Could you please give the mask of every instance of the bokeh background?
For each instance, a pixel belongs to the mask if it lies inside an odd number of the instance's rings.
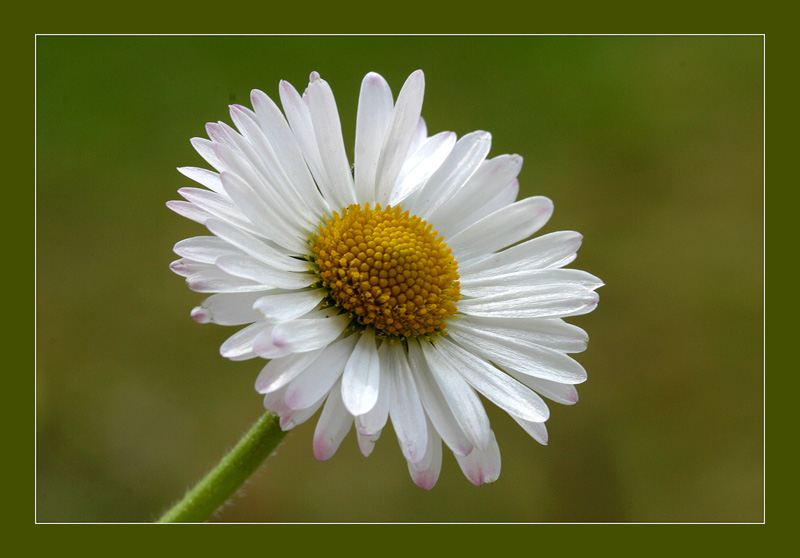
[[[168,270],[174,243],[205,230],[165,209],[179,187],[194,185],[175,170],[176,166],[205,166],[188,139],[204,135],[205,121],[229,120],[227,104],[249,104],[249,90],[259,88],[276,98],[280,78],[304,88],[311,70],[318,70],[334,89],[351,154],[359,81],[368,70],[383,74],[396,93],[411,70],[425,69],[427,86],[423,110],[430,132],[487,130],[493,133],[492,155],[515,152],[523,155],[522,195],[546,195],[555,201],[556,213],[543,232],[573,228],[586,236],[576,264],[606,281],[596,312],[569,320],[590,331],[590,348],[577,357],[590,374],[576,406],[551,405],[550,446],[538,446],[507,416],[488,406],[503,456],[503,471],[497,483],[477,488],[468,483],[447,451],[438,485],[429,493],[414,487],[393,434],[388,428],[370,459],[360,456],[352,432],[331,461],[318,464],[310,450],[315,418],[291,432],[275,454],[213,522],[757,522],[763,520],[763,211],[763,36],[399,36],[393,37],[231,36],[41,36],[37,38],[37,188],[36,517],[39,522],[152,522],[218,460],[262,413],[261,398],[253,390],[258,361],[230,362],[219,357],[218,346],[234,329],[193,323],[188,312],[203,299]]]

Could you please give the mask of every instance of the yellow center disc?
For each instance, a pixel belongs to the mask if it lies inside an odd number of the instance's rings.
[[[382,208],[378,204],[373,210],[367,205],[351,205],[320,224],[318,233],[313,240],[314,259],[321,279],[336,304],[352,313],[359,323],[376,328],[378,334],[405,337],[430,334],[444,329],[446,320],[455,313],[460,294],[460,285],[457,264],[445,242],[425,221],[402,210],[399,206]]]

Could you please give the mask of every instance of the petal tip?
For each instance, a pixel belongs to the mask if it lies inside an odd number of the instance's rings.
[[[183,265],[183,261],[181,260],[176,260],[172,262],[169,265],[170,270],[180,275],[184,268]]]
[[[325,461],[331,458],[335,453],[335,449],[328,439],[323,430],[313,439],[313,450],[314,456],[317,461]]]
[[[209,323],[211,320],[211,315],[209,310],[200,306],[193,308],[190,314],[191,316],[197,323],[202,324]]]
[[[382,83],[386,80],[378,73],[373,71],[369,71],[365,76],[363,80],[364,82],[375,83]]]
[[[286,99],[282,96],[288,95],[297,95],[297,91],[288,81],[284,80],[280,80],[279,85],[279,93],[282,95],[281,99],[285,101]]]
[[[219,127],[219,123],[211,122],[209,122],[205,124],[205,129],[209,137],[213,135],[217,132]]]
[[[178,200],[171,200],[166,202],[166,207],[170,210],[180,215],[184,215],[184,211],[187,206],[193,205],[189,202]],[[195,217],[195,220],[198,220],[200,222],[199,218]]]
[[[412,478],[417,487],[423,490],[428,491],[432,490],[435,486],[438,480],[438,475],[428,472],[427,472]]]

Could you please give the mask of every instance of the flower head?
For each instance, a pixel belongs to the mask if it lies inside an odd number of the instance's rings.
[[[283,111],[262,91],[251,92],[253,110],[234,104],[229,111],[238,131],[222,122],[207,124],[208,139],[193,138],[193,146],[216,171],[197,168],[178,169],[206,188],[181,188],[185,200],[167,203],[172,210],[207,227],[211,235],[185,239],[174,246],[180,258],[170,266],[197,292],[212,293],[191,315],[197,321],[244,327],[223,343],[220,354],[232,360],[269,359],[255,382],[266,408],[279,415],[284,430],[310,419],[321,408],[313,444],[315,457],[328,460],[354,425],[361,453],[368,455],[390,419],[415,484],[429,490],[438,480],[442,459],[442,442],[452,451],[467,478],[476,485],[496,480],[500,471],[500,451],[479,394],[504,410],[538,442],[547,443],[548,408],[541,396],[566,405],[578,402],[574,385],[587,379],[583,367],[567,355],[586,349],[586,332],[561,319],[593,311],[602,281],[583,271],[563,268],[575,258],[583,236],[574,232],[554,232],[530,239],[550,218],[554,205],[544,196],[516,201],[522,158],[516,154],[487,158],[492,136],[479,130],[457,139],[451,131],[429,136],[421,112],[425,78],[420,70],[410,75],[395,100],[385,79],[372,72],[364,78],[359,95],[353,168],[348,161],[334,97],[329,85],[314,72],[303,95],[283,81],[279,89]]]

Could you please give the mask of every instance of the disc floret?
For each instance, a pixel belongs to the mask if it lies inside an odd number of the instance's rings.
[[[456,311],[456,303],[460,298],[458,267],[450,249],[430,224],[397,206],[354,205],[347,207],[320,222],[318,232],[312,236],[313,260],[322,285],[328,289],[331,302],[351,313],[358,325],[374,327],[378,335],[400,337],[427,335],[443,331],[447,321]]]

